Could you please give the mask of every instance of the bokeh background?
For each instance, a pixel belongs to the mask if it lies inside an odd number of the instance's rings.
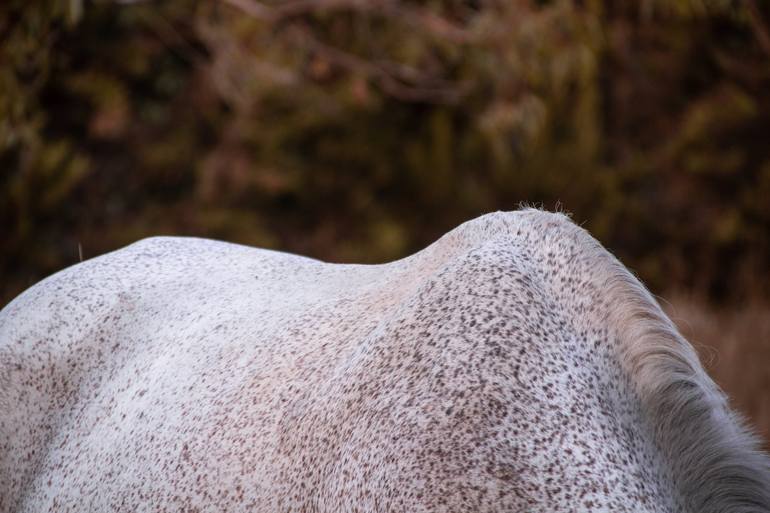
[[[567,210],[648,284],[702,355],[713,375],[766,437],[770,432],[770,24],[770,2],[747,0],[429,0],[166,0],[162,1],[4,0],[0,14],[0,306],[51,272],[154,234],[195,235],[296,252],[335,262],[384,262],[416,251],[459,223],[488,211],[516,209],[520,203]]]

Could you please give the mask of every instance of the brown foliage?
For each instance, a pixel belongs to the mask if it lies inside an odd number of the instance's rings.
[[[765,441],[765,447],[770,450],[770,351],[770,306],[765,303],[752,303],[730,308],[716,308],[686,294],[672,294],[670,303],[665,304],[667,312],[677,324],[681,332],[698,350],[705,366],[731,399],[731,404],[748,418]]]
[[[79,245],[88,258],[152,234],[167,233],[207,236],[304,253],[331,260],[383,261],[414,251],[461,221],[494,209],[515,209],[520,202],[563,206],[657,291],[679,286],[720,302],[770,294],[770,148],[767,144],[770,110],[769,3],[679,0],[673,1],[371,1],[339,0],[268,2],[253,0],[176,0],[165,2],[11,2],[0,7],[0,241],[0,304],[49,273],[77,262]]]

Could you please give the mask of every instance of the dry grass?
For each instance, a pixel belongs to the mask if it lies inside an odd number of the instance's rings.
[[[734,408],[743,413],[764,439],[766,449],[770,449],[770,304],[758,302],[746,305],[742,308],[726,309],[715,308],[697,299],[680,294],[672,294],[663,301],[664,308],[683,334],[697,349],[706,368],[728,395]]]

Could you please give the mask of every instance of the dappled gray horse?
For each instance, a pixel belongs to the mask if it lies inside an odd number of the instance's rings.
[[[154,237],[64,270],[28,290],[0,312],[0,512],[80,511],[311,512],[636,512],[729,513],[770,511],[770,466],[703,368],[694,352],[638,281],[588,234],[561,215],[529,210],[488,215],[459,226],[422,252],[385,265],[336,265],[291,255],[208,240]]]

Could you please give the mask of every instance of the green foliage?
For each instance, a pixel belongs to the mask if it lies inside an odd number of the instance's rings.
[[[162,233],[200,235],[289,250],[337,261],[383,261],[414,251],[459,222],[493,209],[514,209],[521,202],[564,207],[659,291],[672,286],[696,289],[722,300],[770,292],[770,94],[770,42],[767,4],[753,1],[630,1],[391,2],[208,0],[128,3],[57,1],[27,3],[15,0],[0,8],[0,203],[2,303],[44,275],[77,261],[79,244],[88,258],[148,235]]]

